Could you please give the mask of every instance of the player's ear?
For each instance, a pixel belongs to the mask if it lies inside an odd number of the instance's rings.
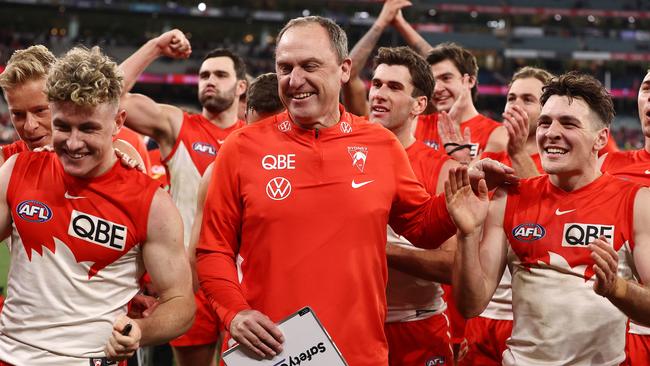
[[[236,89],[236,96],[238,97],[246,93],[248,85],[248,81],[243,79],[239,80],[237,80]]]
[[[597,131],[596,139],[594,145],[594,150],[597,152],[603,149],[607,144],[609,138],[609,128],[603,128]]]
[[[125,109],[118,109],[118,110],[115,117],[115,123],[114,127],[113,136],[116,136],[120,131],[124,124],[126,117],[127,113]]]
[[[352,63],[352,60],[349,58],[345,58],[341,64],[340,67],[342,71],[341,80],[341,84],[343,84],[347,83],[350,79]]]
[[[428,104],[427,101],[428,98],[425,96],[417,96],[419,97],[414,97],[411,114],[415,115],[419,115],[423,113],[426,109]]]

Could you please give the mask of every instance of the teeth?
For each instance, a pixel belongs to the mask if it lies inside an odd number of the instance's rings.
[[[557,148],[546,148],[546,152],[552,154],[565,154],[567,151],[563,149]]]
[[[379,112],[387,112],[388,110],[387,108],[379,106],[375,106],[374,108],[373,106],[373,110]]]
[[[312,95],[314,93],[300,93],[298,94],[294,94],[293,97],[295,99],[304,99]]]
[[[85,154],[81,154],[77,153],[77,154],[72,153],[68,153],[69,156],[75,159],[79,159],[85,156]]]

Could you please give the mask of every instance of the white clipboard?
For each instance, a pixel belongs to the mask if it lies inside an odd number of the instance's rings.
[[[300,365],[319,366],[349,366],[310,307],[305,307],[279,323],[278,326],[284,336],[283,351],[272,359],[260,359],[238,344],[224,352],[222,356],[224,363],[228,366],[296,366]]]

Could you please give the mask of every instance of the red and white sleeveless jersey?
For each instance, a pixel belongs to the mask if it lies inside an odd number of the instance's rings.
[[[119,161],[108,172],[97,178],[81,179],[65,174],[56,154],[47,152],[24,152],[18,156],[7,188],[7,200],[13,223],[10,243],[11,259],[7,296],[0,318],[0,360],[16,365],[89,365],[89,357],[104,357],[104,346],[111,334],[114,320],[126,313],[126,305],[139,290],[138,280],[144,271],[140,244],[146,241],[148,215],[151,202],[158,185],[152,179],[136,170],[124,168]]]
[[[508,192],[503,228],[511,247],[508,260],[512,275],[512,287],[514,322],[512,336],[507,342],[508,349],[504,352],[504,365],[619,365],[625,358],[624,348],[627,317],[608,300],[592,291],[595,277],[588,244],[600,236],[605,236],[619,254],[619,274],[629,277],[631,254],[634,247],[633,236],[633,206],[636,193],[641,186],[604,174],[588,185],[572,192],[566,192],[554,186],[547,175],[525,180]]]
[[[421,320],[443,312],[447,307],[442,297],[444,292],[440,284],[417,277],[392,268],[388,267],[387,301],[388,307],[386,322],[396,322]],[[417,178],[431,196],[435,195],[440,172],[443,165],[450,158],[438,153],[419,141],[406,148],[409,161]],[[389,243],[408,246],[413,246],[407,239],[399,235],[389,226],[387,230],[387,239]]]
[[[181,129],[171,152],[161,162],[166,165],[170,183],[170,194],[181,215],[184,226],[184,243],[187,248],[189,244],[192,224],[196,213],[197,197],[200,180],[208,165],[213,162],[219,149],[229,134],[239,128],[245,126],[245,122],[240,120],[230,127],[225,129],[220,128],[207,119],[201,114],[194,114],[184,113]]]
[[[25,151],[29,151],[29,149],[25,142],[21,140],[18,140],[14,142],[6,145],[2,145],[1,149],[5,160],[9,159],[12,155]]]
[[[470,128],[470,137],[472,145],[471,150],[471,156],[476,157],[479,151],[484,151],[491,135],[493,131],[502,124],[480,114],[460,124],[461,136],[466,128]],[[440,141],[438,130],[438,113],[426,115],[419,115],[415,133],[416,139],[423,142],[428,146],[445,155],[445,150]]]

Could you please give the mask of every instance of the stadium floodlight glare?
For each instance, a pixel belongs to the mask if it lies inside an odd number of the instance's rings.
[[[197,7],[199,11],[203,12],[205,11],[207,7],[205,3],[204,2],[200,2],[202,3],[199,3]]]
[[[593,23],[594,21],[595,23],[596,18],[592,15],[588,15],[587,19],[588,21]]]
[[[560,21],[562,20],[562,16],[560,14],[556,14],[555,13],[554,18],[556,21]]]
[[[302,11],[302,15],[306,17],[311,15],[310,11],[308,9],[305,9]]]
[[[633,16],[629,16],[628,18],[628,22],[631,24],[634,24],[635,22],[635,18]]]

